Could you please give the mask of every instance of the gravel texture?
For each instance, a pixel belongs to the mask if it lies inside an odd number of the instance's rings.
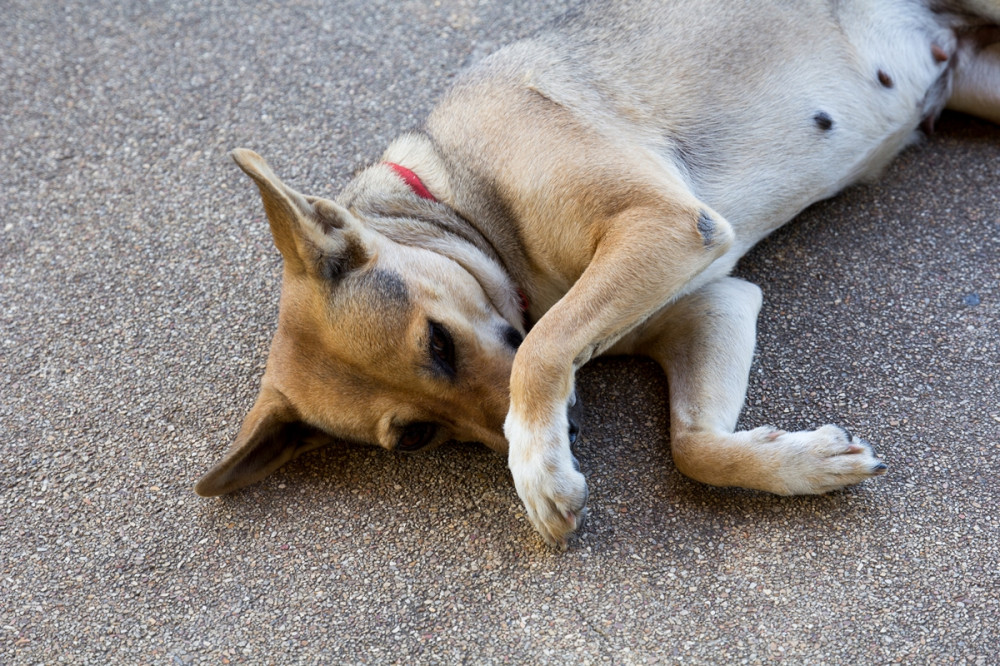
[[[7,0],[0,15],[0,463],[0,664],[600,663],[997,664],[1000,641],[1000,399],[1000,129],[965,117],[946,116],[931,141],[907,151],[880,181],[815,207],[756,249],[738,271],[764,287],[766,300],[744,424],[809,428],[832,420],[873,441],[891,467],[887,476],[834,495],[796,499],[701,486],[679,475],[669,458],[664,381],[650,362],[602,359],[582,371],[579,388],[589,412],[577,453],[592,486],[588,527],[565,554],[546,549],[527,523],[502,458],[478,447],[448,446],[419,457],[337,445],[309,454],[247,491],[214,501],[195,497],[191,485],[229,444],[255,395],[275,321],[280,266],[254,189],[226,156],[236,145],[256,148],[295,187],[314,194],[333,193],[399,131],[416,126],[460,67],[558,13],[559,1],[146,2]]]

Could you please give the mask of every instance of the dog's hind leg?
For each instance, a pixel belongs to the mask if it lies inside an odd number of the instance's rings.
[[[668,376],[671,423],[671,445],[673,457],[680,471],[698,481],[719,486],[737,486],[784,494],[817,494],[850,485],[883,473],[887,467],[875,457],[870,446],[837,426],[825,426],[816,430],[790,433],[768,427],[733,432],[743,405],[756,337],[756,317],[762,300],[758,287],[732,277],[710,283],[675,303],[649,323],[634,351],[650,355],[661,364]]]
[[[956,65],[954,70],[952,93],[947,105],[951,109],[971,114],[1000,124],[1000,27],[995,26],[976,31],[960,39]]]

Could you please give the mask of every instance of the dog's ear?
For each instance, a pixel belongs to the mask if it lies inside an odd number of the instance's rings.
[[[225,456],[197,482],[194,489],[197,494],[208,497],[226,494],[262,479],[300,454],[327,443],[331,439],[300,421],[298,415],[283,394],[273,388],[265,387],[245,419],[235,441]]]
[[[334,277],[363,263],[369,257],[362,236],[361,223],[348,211],[332,201],[315,197],[306,197],[283,183],[274,173],[262,157],[249,149],[235,149],[231,154],[235,162],[258,186],[275,244],[283,256],[286,267],[294,273],[313,272],[325,277]]]

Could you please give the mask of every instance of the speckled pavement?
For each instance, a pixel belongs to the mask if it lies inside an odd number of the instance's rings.
[[[766,292],[744,426],[808,427],[834,421],[871,440],[890,465],[889,475],[828,497],[787,498],[701,486],[679,475],[669,458],[664,381],[650,362],[601,359],[582,371],[579,386],[589,414],[577,452],[591,485],[588,527],[564,554],[547,549],[527,523],[502,458],[478,447],[447,446],[422,457],[337,445],[309,454],[244,493],[211,501],[194,496],[191,484],[227,448],[255,394],[275,322],[280,268],[255,191],[226,155],[236,145],[259,150],[289,183],[308,193],[332,194],[400,130],[414,128],[459,67],[552,17],[565,3],[556,1],[142,2],[7,0],[0,18],[0,664],[618,663],[997,664],[1000,628],[1000,129],[965,117],[946,116],[931,141],[907,151],[879,182],[817,206],[757,248],[738,269]]]

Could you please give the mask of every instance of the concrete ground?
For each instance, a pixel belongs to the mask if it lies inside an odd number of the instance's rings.
[[[817,206],[752,252],[738,272],[763,286],[766,298],[744,424],[806,427],[834,421],[873,441],[891,467],[887,476],[826,497],[788,498],[701,486],[679,475],[670,460],[664,382],[650,362],[601,359],[579,378],[589,417],[577,453],[591,484],[590,521],[567,553],[548,550],[527,523],[502,458],[478,447],[449,446],[419,457],[337,445],[307,455],[265,481],[231,497],[209,500],[194,496],[191,485],[227,448],[256,392],[275,321],[280,266],[254,188],[227,158],[228,149],[246,145],[264,154],[289,183],[308,193],[332,194],[401,129],[414,128],[459,67],[559,12],[559,1],[156,2],[7,0],[0,22],[0,664],[600,663],[1000,664],[1000,447],[1000,129],[965,117],[946,116],[931,141],[905,152],[881,181]]]

